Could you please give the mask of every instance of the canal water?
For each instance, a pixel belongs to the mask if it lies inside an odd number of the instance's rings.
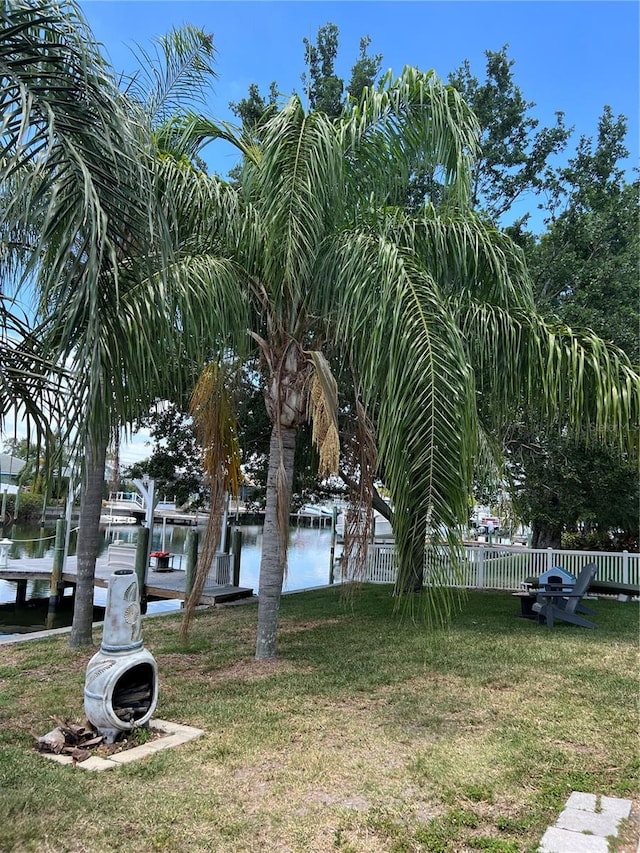
[[[329,582],[331,532],[327,529],[292,527],[290,531],[288,556],[289,566],[283,589],[287,592],[324,585]],[[25,608],[16,609],[13,605],[16,590],[15,583],[0,581],[0,634],[4,635],[42,629],[46,621],[46,603],[49,593],[49,581],[33,581],[28,584],[27,598],[32,602]],[[21,557],[41,557],[53,555],[55,527],[21,524],[4,531],[4,535],[15,543],[9,548],[9,568],[13,559]],[[240,586],[252,588],[257,594],[263,530],[261,526],[240,526],[242,541]],[[185,541],[189,527],[183,525],[155,524],[153,532],[151,550],[165,550],[175,555],[174,566],[184,565]],[[125,525],[108,525],[101,528],[102,533],[99,554],[104,554],[109,545],[117,541],[135,544],[138,527]],[[172,611],[180,608],[180,601],[149,602],[148,613]],[[98,609],[106,604],[106,589],[95,589],[94,604]],[[76,554],[77,531],[73,530],[70,537],[69,554]],[[59,624],[70,624],[70,613],[62,612],[59,617]],[[96,611],[98,619],[101,611]]]

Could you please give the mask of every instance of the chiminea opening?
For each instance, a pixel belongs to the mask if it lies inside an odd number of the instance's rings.
[[[142,663],[127,670],[115,683],[111,702],[113,711],[116,717],[125,722],[134,722],[141,719],[147,715],[151,707],[154,695],[154,688],[155,672],[150,663]]]

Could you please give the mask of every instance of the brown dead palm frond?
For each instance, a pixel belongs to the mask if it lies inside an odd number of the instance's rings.
[[[228,492],[237,497],[241,478],[240,454],[234,405],[228,386],[228,373],[222,365],[211,363],[203,370],[194,389],[190,403],[190,413],[194,420],[195,432],[204,451],[204,471],[210,487],[210,509],[202,547],[199,557],[192,591],[186,603],[181,633],[182,640],[186,639],[194,609],[199,604],[206,581],[220,543],[224,498]]]
[[[342,562],[343,582],[349,581],[359,583],[365,578],[368,548],[374,531],[374,519],[372,501],[375,490],[374,480],[377,464],[377,450],[374,427],[362,404],[356,397],[354,406],[355,416],[355,426],[351,467],[354,472],[354,476],[343,477],[349,486],[349,504],[345,514],[343,556]]]
[[[312,423],[312,439],[317,448],[319,456],[318,475],[322,478],[337,474],[339,469],[340,445],[337,420],[338,402],[338,386],[325,355],[318,351],[307,353],[315,368],[309,379],[308,418]]]

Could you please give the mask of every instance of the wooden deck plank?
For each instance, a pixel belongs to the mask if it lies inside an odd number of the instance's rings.
[[[186,572],[179,570],[165,571],[159,572],[149,567],[146,580],[146,596],[158,599],[185,599]],[[48,580],[51,574],[53,563],[53,557],[42,558],[22,558],[15,560],[10,559],[6,568],[0,568],[0,580],[16,581],[23,580]],[[201,598],[201,604],[209,604],[253,596],[253,589],[243,587],[206,583]],[[114,568],[108,565],[106,556],[97,559],[94,586],[107,589],[109,580]],[[75,585],[77,578],[77,557],[71,556],[66,559],[62,580],[65,585]]]

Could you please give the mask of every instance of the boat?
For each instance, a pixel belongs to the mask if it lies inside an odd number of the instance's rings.
[[[373,542],[382,542],[394,539],[393,529],[390,521],[383,516],[379,511],[373,510],[374,523]],[[337,517],[336,526],[336,537],[338,542],[344,542],[344,532],[346,511],[340,511]]]
[[[132,516],[108,515],[100,515],[100,524],[121,525],[129,525],[137,523],[137,519]]]

